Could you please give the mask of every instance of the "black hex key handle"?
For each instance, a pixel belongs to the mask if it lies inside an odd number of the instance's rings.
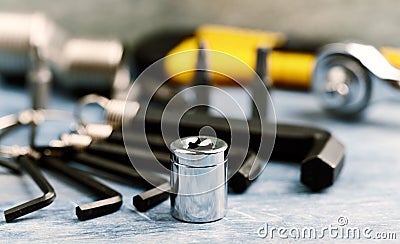
[[[122,195],[118,192],[112,189],[107,186],[96,180],[90,175],[70,166],[65,162],[58,158],[50,157],[45,157],[40,160],[44,165],[50,169],[55,170],[55,172],[60,173],[69,177],[83,186],[89,189],[99,195],[103,199],[93,202],[80,205],[76,207],[76,214],[79,220],[86,220],[98,217],[109,214],[115,212],[119,210],[122,204]]]
[[[7,169],[14,174],[20,175],[21,174],[22,174],[21,168],[16,164],[14,164],[10,162],[6,161],[2,159],[0,159],[0,166],[1,166]]]
[[[156,206],[169,198],[170,184],[169,182],[166,182],[154,188],[137,195],[133,197],[133,204],[136,208],[137,210],[141,212],[145,212],[150,209]]]
[[[263,164],[263,160],[260,160],[254,152],[249,151],[247,155],[246,156],[245,160],[237,172],[230,178],[228,182],[229,186],[233,191],[235,193],[242,193],[244,192],[248,189],[255,179],[251,179],[250,174],[251,176],[251,172],[257,171],[261,170]]]
[[[139,180],[150,185],[143,177],[144,175],[147,179],[151,178],[151,182],[158,182],[158,184],[162,184],[166,181],[165,177],[158,175],[154,172],[150,171],[144,171],[140,173],[131,165],[127,165],[105,158],[84,152],[81,152],[73,156],[72,160],[80,164],[82,164],[98,170],[101,170],[105,172],[113,174],[119,177],[123,177],[128,179]]]
[[[24,155],[25,156],[20,156],[16,159],[21,166],[31,177],[41,190],[44,194],[42,196],[34,199],[12,208],[5,210],[4,213],[6,222],[10,222],[20,217],[45,207],[49,205],[55,200],[56,194],[53,188],[44,176],[36,165],[36,162],[28,156]]]
[[[140,161],[144,163],[146,162],[150,162],[154,161],[154,157],[142,150],[143,146],[139,147],[133,146],[126,147],[123,145],[100,141],[94,141],[86,148],[86,152],[90,154],[101,156],[101,157],[117,161],[123,164],[132,165],[127,152],[132,155],[135,155]],[[170,161],[170,157],[169,152],[161,151],[155,151],[154,149],[153,153],[156,158],[165,166],[169,166]]]

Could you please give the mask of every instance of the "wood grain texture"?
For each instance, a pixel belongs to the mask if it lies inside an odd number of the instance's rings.
[[[121,192],[124,197],[124,203],[120,211],[106,216],[86,221],[78,221],[73,211],[76,205],[93,200],[90,195],[80,192],[68,183],[61,180],[53,174],[45,172],[57,193],[57,198],[52,205],[11,223],[5,223],[4,218],[0,221],[0,240],[8,242],[13,241],[29,242],[34,241],[57,242],[85,241],[92,242],[107,242],[114,240],[125,242],[163,243],[196,242],[232,242],[236,243],[248,241],[266,242],[270,238],[262,239],[256,235],[257,230],[267,222],[269,226],[289,228],[303,228],[308,227],[321,228],[337,224],[337,219],[342,216],[348,218],[348,226],[363,228],[368,227],[377,232],[395,231],[400,239],[400,197],[398,192],[400,180],[400,121],[399,104],[392,101],[377,103],[369,108],[364,119],[358,122],[349,122],[339,121],[329,117],[320,110],[313,96],[301,93],[274,91],[273,96],[278,121],[305,124],[310,124],[330,129],[346,146],[347,154],[344,168],[335,185],[320,193],[312,193],[299,182],[300,166],[290,163],[270,162],[260,178],[243,194],[229,194],[228,212],[225,218],[214,223],[200,224],[183,223],[173,219],[169,213],[169,200],[145,213],[138,213],[131,204],[131,197],[144,189],[104,180],[101,180]],[[37,196],[41,193],[33,184],[29,176],[17,177],[0,168],[0,207],[2,211],[30,198]],[[0,116],[28,107],[26,98],[22,90],[4,86],[0,87]],[[61,97],[55,97],[52,101],[52,107],[70,109],[73,102]],[[6,139],[3,143],[22,143],[24,140],[22,131],[21,135]],[[42,131],[43,135],[53,134],[58,132],[62,126],[52,126]],[[328,242],[333,240],[327,237],[323,239]],[[274,241],[282,241],[275,236]]]

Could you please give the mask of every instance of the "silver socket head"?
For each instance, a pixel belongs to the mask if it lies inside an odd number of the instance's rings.
[[[225,216],[227,207],[227,162],[225,152],[228,147],[227,143],[217,138],[208,136],[193,136],[179,139],[171,143],[171,158],[172,162],[171,167],[171,213],[174,218],[182,221],[196,223],[204,223],[219,220]]]

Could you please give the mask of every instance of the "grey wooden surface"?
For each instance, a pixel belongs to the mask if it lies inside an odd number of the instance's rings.
[[[5,242],[16,241],[29,242],[33,241],[56,242],[86,241],[91,242],[107,242],[113,240],[125,242],[165,243],[192,242],[238,242],[252,241],[263,242],[271,240],[279,242],[283,240],[276,235],[272,238],[268,236],[264,240],[257,235],[257,230],[266,224],[271,227],[282,228],[314,228],[319,230],[330,225],[338,226],[337,218],[344,217],[349,221],[345,227],[370,228],[374,233],[383,232],[395,232],[400,239],[399,183],[400,165],[399,141],[400,135],[400,121],[399,104],[392,101],[385,101],[372,105],[362,122],[342,122],[329,117],[320,110],[313,96],[309,94],[281,91],[273,91],[273,97],[278,121],[314,125],[327,128],[346,145],[346,161],[343,171],[335,185],[320,193],[312,193],[299,182],[299,166],[295,164],[270,162],[261,176],[244,194],[229,194],[229,207],[227,215],[224,219],[213,223],[201,224],[182,223],[172,218],[169,213],[169,202],[167,201],[146,213],[138,213],[131,203],[131,197],[143,189],[105,180],[101,180],[120,191],[124,196],[124,202],[120,211],[110,215],[86,221],[79,221],[74,214],[75,205],[91,201],[92,197],[80,192],[75,188],[52,174],[45,172],[57,191],[57,198],[52,205],[11,223],[0,220],[0,240]],[[40,194],[28,176],[17,177],[0,168],[0,211],[4,210]],[[21,89],[10,88],[3,85],[0,89],[0,116],[28,107],[28,99]],[[71,109],[72,101],[60,97],[52,99],[52,108]],[[24,142],[23,134],[6,139],[7,143]],[[46,129],[43,134],[59,131],[60,127],[53,126]],[[335,239],[326,235],[322,240],[330,242]],[[307,241],[316,241],[315,239],[303,238]],[[292,241],[296,239],[289,238],[285,241]]]

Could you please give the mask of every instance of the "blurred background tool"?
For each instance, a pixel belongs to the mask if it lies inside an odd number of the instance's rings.
[[[7,80],[19,83],[29,79],[32,86],[34,108],[45,107],[46,99],[50,81],[54,78],[56,85],[61,88],[79,95],[95,92],[111,97],[121,99],[125,98],[134,70],[141,71],[153,62],[166,55],[197,48],[199,42],[207,43],[207,48],[227,53],[240,59],[251,67],[256,68],[256,59],[254,50],[261,46],[272,49],[267,58],[268,67],[266,68],[271,79],[270,86],[275,87],[306,90],[310,90],[312,86],[312,76],[316,60],[315,53],[322,43],[307,43],[303,40],[287,38],[283,33],[214,25],[202,25],[193,32],[186,30],[177,30],[161,37],[157,33],[153,36],[146,38],[134,48],[132,60],[127,60],[124,56],[125,48],[120,40],[100,40],[80,38],[69,38],[68,35],[42,14],[23,14],[1,13],[0,18],[4,24],[0,24],[0,74]],[[211,56],[209,63],[211,70],[216,67],[240,81],[251,82],[252,78],[249,72],[238,68],[227,60],[222,60],[218,57]],[[196,68],[198,58],[193,55],[185,60],[169,58],[165,60],[165,70],[167,74],[175,74],[183,69]],[[380,52],[393,65],[400,67],[400,52],[397,48],[383,47]],[[174,76],[171,80],[178,84],[186,84],[195,77],[194,72],[187,72]],[[219,85],[232,85],[232,80],[219,74],[210,74],[210,82]]]
[[[27,81],[30,88],[30,94],[32,101],[32,109],[36,110],[48,108],[47,107],[51,86],[52,74],[49,66],[44,59],[40,51],[36,46],[31,49],[31,65],[32,65],[31,69],[28,73],[27,77]]]
[[[50,83],[52,80],[51,68],[52,64],[51,61],[58,57],[64,34],[54,23],[43,14],[39,13],[28,14],[6,13],[0,13],[0,76],[10,82],[23,84],[26,80],[30,88],[31,102],[32,109],[45,109],[47,105],[50,89]]]
[[[80,38],[69,38],[65,31],[57,26],[42,13],[28,14],[0,13],[0,75],[7,81],[12,83],[23,84],[26,80],[33,81],[34,99],[34,108],[40,103],[44,102],[46,96],[39,92],[49,89],[43,80],[51,80],[52,75],[57,86],[80,95],[87,93],[95,92],[114,97],[124,97],[125,94],[120,94],[127,91],[131,77],[128,66],[123,60],[124,47],[119,40],[108,40]],[[44,71],[45,65],[49,71]]]
[[[80,95],[94,92],[104,94],[110,97],[121,97],[120,92],[126,92],[130,83],[130,73],[127,66],[123,62],[123,56],[124,48],[122,44],[119,40],[104,40],[82,39],[68,39],[62,48],[60,59],[57,60],[56,79],[61,87]]]
[[[58,58],[60,49],[63,43],[64,35],[60,28],[43,14],[39,13],[30,14],[14,13],[0,13],[0,75],[4,78],[19,82],[23,82],[30,69],[34,66],[35,59],[32,59],[32,51],[40,54],[41,59],[45,62]]]
[[[255,51],[259,45],[273,49],[267,58],[268,68],[268,73],[271,78],[271,87],[304,90],[310,90],[312,87],[312,79],[316,58],[316,54],[321,47],[326,44],[322,41],[307,42],[298,38],[294,39],[287,38],[283,33],[224,26],[210,25],[199,26],[190,36],[189,31],[180,31],[155,34],[146,38],[136,46],[136,51],[134,51],[134,56],[140,73],[148,66],[157,60],[167,55],[190,50],[196,49],[198,41],[202,40],[208,43],[208,48],[230,54],[240,59],[254,69],[256,65]],[[227,74],[231,74],[236,79],[243,81],[251,82],[252,78],[250,73],[243,70],[239,70],[227,60],[220,60],[215,57],[210,57],[211,68],[218,66],[224,68]],[[181,70],[195,67],[197,58],[193,56],[187,60],[166,59],[165,68],[167,74],[175,74]],[[395,48],[383,47],[381,50],[383,55],[394,65],[400,66],[400,51]],[[177,84],[187,84],[194,76],[194,72],[188,72],[174,77],[171,80]],[[210,79],[214,84],[221,85],[234,85],[231,80],[221,75],[213,74]]]
[[[384,55],[389,56],[392,61],[397,61],[394,55],[398,55],[399,52],[393,49],[387,49],[382,53],[373,46],[354,43],[337,43],[325,46],[318,55],[317,64],[314,71],[313,84],[323,107],[328,111],[334,114],[347,117],[354,117],[359,115],[368,105],[371,99],[377,100],[389,95],[394,89],[397,97],[400,93],[400,69],[394,67]],[[373,91],[378,89],[378,92]]]
[[[214,25],[205,25],[198,27],[191,36],[188,32],[180,31],[166,33],[168,35],[155,34],[146,38],[135,46],[134,57],[140,72],[155,61],[167,55],[189,50],[197,49],[199,40],[207,43],[209,49],[224,52],[240,59],[254,69],[256,68],[256,49],[260,46],[273,49],[268,58],[268,73],[271,77],[273,86],[282,87],[294,87],[300,89],[308,89],[314,62],[314,57],[310,51],[315,51],[319,46],[319,44],[309,44],[289,42],[283,33],[224,26]],[[225,70],[225,74],[232,74],[233,78],[243,81],[251,82],[253,78],[251,73],[246,70],[240,69],[227,60],[220,60],[216,57],[210,57],[211,69]],[[180,70],[193,69],[196,67],[196,62],[197,58],[194,56],[186,60],[166,59],[165,68],[167,74],[177,74]],[[188,72],[173,77],[172,81],[178,84],[185,84],[195,76],[194,72]],[[221,85],[233,85],[231,80],[223,76],[216,74],[211,74],[211,80],[214,84]],[[165,40],[167,36],[170,40]]]
[[[251,87],[252,96],[254,101],[256,101],[252,103],[252,118],[257,119],[259,118],[264,119],[267,117],[268,109],[272,109],[267,107],[268,101],[268,97],[264,96],[262,91],[266,88],[268,89],[271,83],[271,81],[267,72],[267,66],[266,62],[270,49],[258,47],[256,53],[257,51],[256,62],[256,69],[255,67],[256,76],[250,87]]]

